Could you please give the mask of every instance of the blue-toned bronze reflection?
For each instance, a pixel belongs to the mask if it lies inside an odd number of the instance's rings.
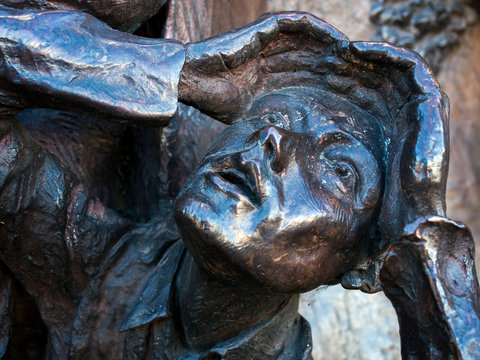
[[[376,146],[382,138],[378,121],[354,106],[337,101],[337,108],[325,106],[327,94],[312,88],[291,87],[260,97],[245,116],[233,123],[213,146],[200,166],[187,182],[176,201],[175,216],[184,240],[200,266],[215,268],[220,258],[225,277],[230,277],[235,268],[240,268],[263,285],[281,292],[300,292],[337,281],[342,274],[368,255],[376,236],[372,224],[376,222],[383,192],[384,156],[377,158],[369,149]],[[350,129],[364,126],[360,136],[344,125],[350,121]]]

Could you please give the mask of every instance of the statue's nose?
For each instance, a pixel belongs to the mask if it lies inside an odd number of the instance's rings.
[[[285,170],[288,166],[290,156],[291,146],[289,146],[291,143],[289,132],[272,125],[268,125],[255,132],[249,140],[250,143],[255,142],[263,149],[263,159],[269,163],[272,170],[277,173],[280,173]]]

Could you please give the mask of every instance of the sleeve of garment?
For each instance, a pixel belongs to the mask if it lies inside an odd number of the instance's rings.
[[[143,126],[163,126],[177,109],[178,83],[185,56],[184,45],[173,40],[145,38],[114,30],[93,16],[81,12],[58,10],[54,11],[20,10],[0,6],[0,113],[13,113],[25,107],[50,107],[66,110],[79,110]]]

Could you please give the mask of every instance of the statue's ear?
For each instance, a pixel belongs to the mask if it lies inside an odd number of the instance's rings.
[[[356,289],[366,293],[375,293],[382,290],[379,276],[380,272],[386,252],[382,251],[381,253],[373,257],[358,265],[354,268],[344,273],[341,278],[341,285],[346,289]]]

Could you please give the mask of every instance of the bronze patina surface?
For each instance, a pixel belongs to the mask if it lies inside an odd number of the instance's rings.
[[[174,40],[142,37],[113,29],[132,30],[145,19],[158,12],[164,2],[117,3],[90,2],[86,9],[78,2],[28,4],[5,1],[0,8],[0,274],[2,330],[0,355],[10,359],[311,359],[310,326],[297,312],[299,294],[321,285],[340,283],[345,287],[369,292],[384,291],[398,314],[404,359],[467,359],[480,357],[479,301],[472,239],[468,228],[445,217],[445,188],[448,165],[448,102],[427,65],[417,53],[382,42],[351,42],[335,28],[307,13],[271,13],[242,28],[204,40],[184,44]],[[228,125],[184,185],[186,170],[169,163],[167,169],[180,182],[161,192],[156,186],[168,175],[161,162],[163,149],[155,136],[168,137],[168,133],[143,132],[139,127],[164,128],[177,111],[178,100]],[[27,343],[29,326],[40,340]],[[166,33],[173,23],[167,16]],[[38,107],[52,110],[24,109]]]

